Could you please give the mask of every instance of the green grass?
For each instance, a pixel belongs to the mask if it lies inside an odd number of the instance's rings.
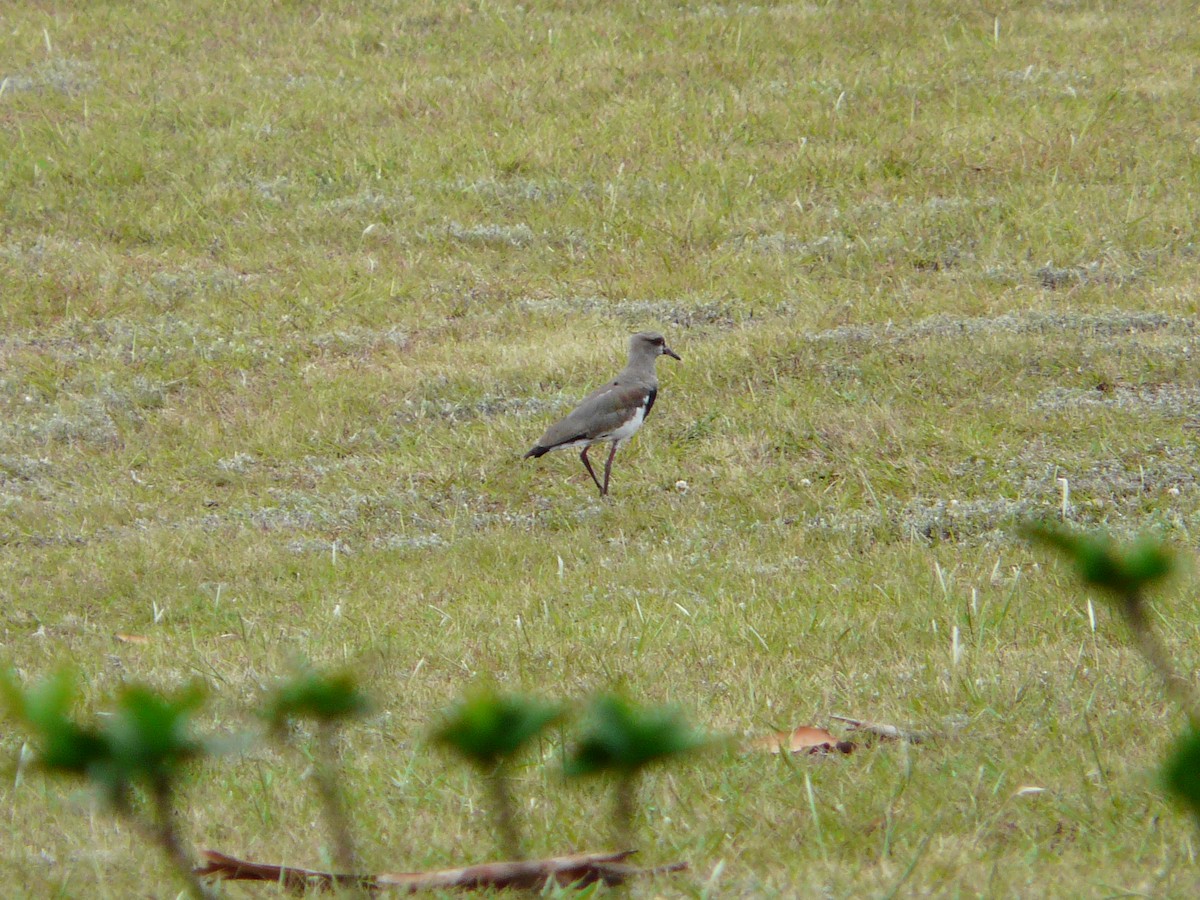
[[[1193,4],[1010,3],[991,11],[957,4],[330,4],[16,4],[0,13],[0,657],[31,677],[68,662],[84,670],[89,709],[129,678],[167,687],[199,677],[215,692],[205,724],[221,731],[250,726],[248,708],[296,656],[361,667],[377,714],[343,734],[347,782],[364,862],[380,871],[449,866],[492,857],[495,842],[473,774],[427,745],[433,716],[484,675],[502,687],[576,699],[621,684],[642,702],[680,702],[706,728],[749,736],[844,714],[953,734],[920,747],[884,746],[822,763],[722,752],[646,778],[643,861],[688,860],[691,874],[634,888],[634,896],[1189,896],[1197,888],[1195,826],[1163,796],[1156,767],[1183,722],[1103,608],[1095,631],[1069,574],[1015,536],[1015,520],[1056,514],[1066,477],[1073,521],[1126,534],[1150,530],[1189,548],[1200,523],[1197,239],[1200,111]],[[29,776],[0,782],[0,880],[6,896],[173,896],[170,874],[76,792]],[[185,833],[199,845],[301,866],[329,863],[318,807],[296,756],[264,748],[204,765],[191,783]],[[660,328],[684,361],[662,360],[655,416],[617,460],[607,503],[570,453],[519,461],[550,420],[622,364],[629,332]],[[534,853],[602,848],[610,799],[530,764],[514,780]],[[1186,673],[1196,670],[1200,609],[1185,577],[1158,597],[1159,626]],[[23,738],[5,728],[0,750],[15,758]]]

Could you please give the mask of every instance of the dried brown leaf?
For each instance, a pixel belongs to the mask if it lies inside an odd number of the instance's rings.
[[[852,742],[840,741],[827,730],[811,726],[801,726],[792,730],[775,733],[755,740],[751,745],[754,749],[776,754],[787,752],[794,754],[806,753],[815,754],[837,752],[849,755],[856,747]]]

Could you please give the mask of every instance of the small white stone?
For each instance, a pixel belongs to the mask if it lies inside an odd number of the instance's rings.
[[[689,488],[688,482],[685,480],[678,480],[675,484],[675,488],[678,492],[682,493],[686,493]]]

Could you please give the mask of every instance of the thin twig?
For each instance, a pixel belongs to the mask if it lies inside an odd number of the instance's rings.
[[[197,900],[214,900],[215,896],[199,879],[193,868],[193,864],[179,836],[175,816],[172,785],[167,777],[159,777],[150,790],[153,809],[153,819],[146,830],[165,853],[172,866],[185,881],[188,891]],[[137,818],[130,808],[124,814]]]
[[[614,814],[614,839],[617,846],[633,846],[634,819],[636,803],[636,792],[638,776],[632,772],[622,776],[617,784]]]
[[[1166,649],[1159,639],[1148,617],[1144,603],[1139,592],[1134,591],[1125,595],[1120,606],[1127,622],[1134,636],[1137,647],[1163,681],[1167,694],[1180,705],[1188,717],[1193,729],[1200,729],[1200,707],[1190,684],[1174,669]]]
[[[343,796],[336,779],[337,757],[335,744],[336,724],[322,720],[318,725],[316,735],[315,779],[333,844],[333,856],[337,866],[345,872],[353,872],[357,867],[357,857]]]
[[[491,795],[503,852],[511,859],[518,860],[523,858],[519,834],[506,765],[502,763],[486,778]]]

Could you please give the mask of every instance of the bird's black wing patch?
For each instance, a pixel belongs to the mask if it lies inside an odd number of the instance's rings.
[[[549,452],[570,443],[587,439],[586,433],[581,433],[576,435],[562,440],[550,445],[536,445],[527,452],[523,458],[539,458]]]
[[[645,411],[643,415],[643,420],[648,417],[656,399],[657,392],[657,388],[652,388],[648,390],[645,405]]]

